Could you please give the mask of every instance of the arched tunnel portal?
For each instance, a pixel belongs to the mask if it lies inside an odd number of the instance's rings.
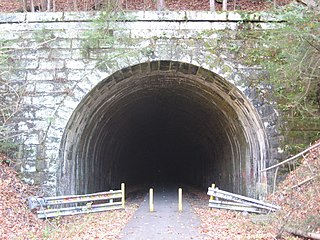
[[[213,182],[222,189],[253,196],[257,183],[263,182],[264,178],[259,171],[264,165],[268,154],[264,129],[255,108],[235,86],[211,71],[191,64],[171,61],[156,61],[135,65],[121,70],[100,82],[80,103],[70,119],[62,140],[60,169],[58,176],[58,192],[65,194],[94,192],[118,188],[122,181],[128,185],[141,184],[153,185],[167,182],[192,185],[207,188]]]

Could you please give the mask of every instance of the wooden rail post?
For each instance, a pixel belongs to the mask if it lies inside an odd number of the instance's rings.
[[[183,209],[182,202],[182,188],[179,188],[178,191],[178,210],[180,213]]]
[[[153,192],[153,188],[150,188],[149,191],[149,211],[152,212],[154,211],[154,199]]]
[[[215,197],[214,196],[210,196],[210,201],[215,200]],[[215,184],[214,183],[210,186],[214,189],[215,188]],[[209,209],[212,210],[212,208]]]
[[[121,183],[121,187],[122,195],[121,200],[122,204],[122,208],[125,208],[125,183]]]

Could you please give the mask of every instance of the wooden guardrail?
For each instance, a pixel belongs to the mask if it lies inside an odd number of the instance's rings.
[[[252,198],[232,193],[215,188],[210,187],[209,186],[207,195],[211,196],[209,202],[209,207],[211,208],[226,209],[240,211],[244,211],[254,213],[266,213],[278,210],[280,209],[280,207],[272,204],[266,203],[262,201]]]
[[[50,218],[54,217],[72,215],[88,213],[100,212],[109,210],[120,209],[125,209],[125,184],[122,182],[120,190],[112,190],[105,192],[100,192],[91,194],[50,197],[38,198],[40,197],[29,197],[28,202],[29,208],[32,210],[37,209],[38,218]]]

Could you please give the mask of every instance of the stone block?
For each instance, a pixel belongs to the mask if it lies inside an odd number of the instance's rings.
[[[63,15],[63,19],[62,17],[61,21],[87,21],[89,22],[98,17],[99,17],[99,12],[64,12]]]
[[[70,49],[72,44],[72,39],[63,39],[59,38],[61,39],[56,39],[52,41],[51,41],[46,45],[50,48],[57,48],[61,49],[65,48]]]
[[[49,69],[43,70],[45,69],[41,70],[37,69],[38,70],[28,71],[27,74],[27,78],[26,76],[27,81],[31,81],[46,80],[53,80],[55,76],[55,71],[53,70],[47,70]]]
[[[52,49],[50,52],[50,54],[48,58],[49,58],[53,60],[60,59],[71,59],[72,57],[72,50],[70,49]]]
[[[241,14],[236,12],[227,12],[227,20],[232,21],[241,21],[243,20]]]
[[[39,172],[45,171],[47,168],[48,167],[45,159],[43,158],[37,158],[36,161],[36,170]]]
[[[27,13],[26,14],[26,21],[30,23],[35,22],[57,22],[63,20],[63,17],[64,13],[62,12],[37,12],[31,13],[33,12],[29,12]]]
[[[65,68],[65,62],[63,60],[51,59],[40,59],[39,64],[39,70],[50,70],[61,69]]]
[[[60,30],[58,30],[52,31],[52,35],[57,38],[64,39],[70,39],[79,38],[77,37],[81,36],[81,31],[77,30],[67,29],[69,30],[62,29]]]
[[[1,31],[0,29],[0,35],[1,33],[0,38],[2,40],[15,41],[18,40],[20,37],[20,33],[17,31]],[[1,17],[1,13],[0,15]]]
[[[19,70],[16,70],[12,72],[6,71],[8,72],[2,72],[1,76],[4,80],[5,79],[12,81],[25,81],[27,78],[27,71],[23,69]]]
[[[39,173],[35,174],[34,180],[34,184],[38,185],[42,185],[48,178],[47,173],[45,172],[37,172]]]
[[[99,62],[98,60],[85,60],[85,66],[84,70],[92,70],[96,68]]]
[[[21,23],[25,21],[26,19],[26,14],[24,13],[1,13],[0,16],[0,22],[3,23]]]
[[[71,59],[78,60],[83,59],[84,57],[84,52],[83,54],[82,49],[72,49],[71,54]]]
[[[27,59],[22,59],[17,62],[17,68],[19,69],[30,70],[37,69],[39,65],[39,63],[38,59],[33,60]]]
[[[69,59],[65,61],[66,63],[66,68],[73,70],[76,69],[85,69],[86,67],[86,63],[82,60],[77,60]]]
[[[69,70],[68,73],[68,80],[71,81],[78,81],[84,78],[85,76],[85,72],[82,70]]]
[[[83,49],[84,47],[84,40],[80,39],[72,39],[72,41],[71,48],[74,49]]]

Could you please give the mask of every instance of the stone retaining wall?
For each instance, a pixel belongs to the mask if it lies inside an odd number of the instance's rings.
[[[266,77],[266,73],[257,66],[248,66],[234,55],[234,47],[246,43],[238,35],[244,25],[249,26],[252,32],[258,32],[265,28],[273,27],[278,22],[266,16],[247,16],[248,20],[244,24],[243,17],[234,13],[187,12],[133,12],[126,15],[127,21],[113,22],[107,32],[117,41],[109,44],[101,43],[91,48],[86,38],[95,28],[91,20],[99,17],[97,13],[38,13],[0,14],[0,39],[10,50],[10,66],[3,64],[2,69],[10,69],[9,73],[2,76],[5,80],[26,85],[21,112],[14,118],[11,125],[17,136],[15,140],[20,146],[20,169],[23,179],[29,183],[40,184],[47,193],[54,194],[57,186],[57,173],[61,160],[61,147],[63,135],[68,132],[66,125],[80,102],[91,96],[95,96],[92,90],[104,79],[121,70],[134,65],[153,61],[168,60],[191,64],[208,70],[220,76],[239,90],[255,108],[262,126],[262,136],[266,135],[262,157],[260,168],[271,164],[282,158],[279,143],[281,137],[278,130],[279,115],[273,105],[265,101],[259,92],[268,90],[268,86],[262,85],[257,89],[252,88],[250,82]],[[258,192],[259,184],[266,184],[265,180],[257,179],[257,188],[252,190]]]

